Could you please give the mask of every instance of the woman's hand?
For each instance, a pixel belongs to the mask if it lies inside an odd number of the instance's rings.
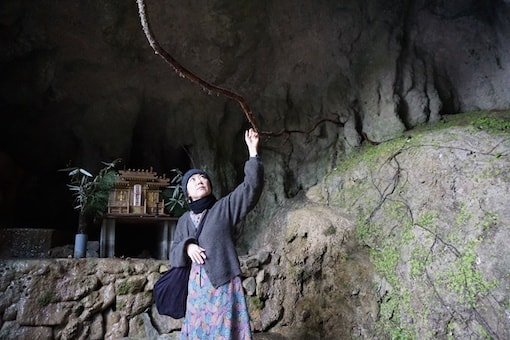
[[[205,253],[205,249],[201,247],[194,243],[189,243],[186,249],[187,253],[187,254],[194,263],[203,264],[205,263],[206,256]]]
[[[245,141],[251,158],[257,156],[258,152],[259,134],[252,128],[251,128],[245,132]]]

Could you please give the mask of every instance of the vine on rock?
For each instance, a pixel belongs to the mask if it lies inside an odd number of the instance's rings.
[[[497,280],[488,281],[477,267],[478,258],[476,250],[480,240],[470,240],[462,249],[458,249],[455,245],[435,230],[437,215],[432,211],[427,210],[416,219],[406,198],[401,195],[401,181],[406,179],[406,172],[399,162],[398,157],[413,148],[429,147],[454,149],[465,151],[469,154],[481,154],[498,157],[493,148],[486,153],[466,148],[418,143],[410,145],[408,139],[395,149],[389,151],[378,171],[383,174],[382,166],[389,166],[394,170],[388,182],[379,183],[375,180],[385,175],[370,173],[371,184],[376,193],[378,199],[375,206],[368,211],[365,217],[359,217],[359,237],[368,245],[367,239],[391,240],[388,244],[380,243],[371,246],[374,264],[377,269],[393,287],[381,301],[381,317],[377,324],[382,332],[386,332],[393,338],[413,338],[413,326],[399,316],[404,315],[420,320],[410,306],[408,287],[402,284],[401,272],[397,269],[401,259],[403,246],[413,247],[408,263],[413,284],[418,287],[421,274],[434,297],[431,303],[439,303],[449,314],[448,327],[453,327],[447,332],[454,333],[453,328],[460,323],[467,329],[483,338],[500,339],[499,332],[491,322],[489,314],[505,308],[499,304],[492,292],[498,285]],[[379,230],[369,230],[375,225],[376,213],[383,209],[395,220],[401,219],[386,235],[379,234]],[[431,235],[432,242],[428,248],[418,240],[413,241],[414,237],[413,228],[417,228]],[[466,207],[462,207],[456,222],[458,227],[469,222],[471,215]],[[401,215],[391,216],[392,205],[401,205],[404,209]],[[439,270],[439,261],[434,259],[439,253],[446,269]],[[489,213],[488,219],[495,220],[494,213]],[[449,253],[453,256],[451,260],[444,260]],[[451,294],[455,294],[456,301],[452,302]],[[473,319],[478,324],[478,328],[472,325]],[[432,266],[432,260],[437,262]],[[485,220],[484,224],[491,223]]]

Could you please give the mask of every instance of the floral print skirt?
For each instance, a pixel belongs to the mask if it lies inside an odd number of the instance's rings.
[[[215,289],[210,282],[203,266],[197,264],[193,264],[191,269],[188,290],[188,295],[186,315],[184,321],[181,331],[181,339],[198,340],[248,340],[252,339],[250,327],[250,322],[246,302],[240,277],[236,277],[227,283]]]

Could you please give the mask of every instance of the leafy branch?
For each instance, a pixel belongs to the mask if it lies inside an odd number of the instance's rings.
[[[79,231],[84,232],[86,228],[86,223],[87,219],[102,216],[106,211],[110,192],[117,180],[117,174],[115,167],[121,160],[117,159],[110,163],[102,162],[104,166],[95,177],[88,171],[79,167],[74,167],[59,169],[60,172],[67,172],[71,182],[67,186],[74,198],[74,203],[73,208],[79,211]]]
[[[162,193],[166,210],[172,215],[177,217],[181,215],[187,209],[187,205],[185,197],[180,184],[183,174],[179,169],[175,168],[170,171],[176,174],[171,180],[169,186],[164,189]]]

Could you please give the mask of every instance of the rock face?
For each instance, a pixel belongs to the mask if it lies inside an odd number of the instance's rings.
[[[510,335],[510,324],[508,317],[510,251],[506,244],[510,231],[510,160],[510,111],[485,115],[475,114],[446,118],[433,129],[410,132],[404,137],[375,146],[366,146],[365,150],[339,162],[320,184],[308,190],[306,197],[296,198],[279,209],[268,226],[253,242],[272,254],[271,264],[265,268],[267,283],[261,284],[266,290],[258,297],[263,300],[260,321],[264,330],[264,318],[276,314],[278,321],[269,329],[293,339],[451,338],[456,339],[480,338],[507,339]]]
[[[267,132],[282,132],[278,137],[264,138],[261,152],[269,175],[265,194],[255,216],[247,225],[249,237],[242,241],[245,249],[250,248],[249,239],[264,225],[276,206],[318,183],[340,156],[357,148],[363,140],[379,142],[400,136],[405,130],[424,123],[437,121],[443,114],[482,109],[502,109],[510,107],[510,40],[509,5],[507,1],[461,1],[433,2],[420,0],[383,2],[374,0],[314,1],[244,1],[172,2],[155,0],[146,2],[149,17],[160,44],[185,66],[206,80],[243,95],[251,105],[260,129]],[[213,173],[216,195],[223,195],[238,182],[246,152],[241,138],[247,121],[237,103],[205,94],[196,86],[181,78],[151,50],[141,29],[135,1],[41,1],[36,3],[5,0],[0,7],[2,34],[0,54],[0,106],[6,121],[1,125],[0,224],[10,227],[66,228],[76,224],[64,178],[55,171],[71,163],[94,171],[104,161],[122,158],[126,167],[153,168],[159,173],[167,173],[174,167],[207,166]]]
[[[376,294],[379,306],[370,328],[383,338],[482,338],[505,339],[510,336],[510,329],[508,301],[510,294],[508,273],[510,254],[505,242],[510,235],[510,202],[508,194],[510,187],[509,137],[510,117],[508,113],[480,118],[473,115],[458,118],[462,126],[451,126],[447,119],[438,130],[411,133],[407,136],[372,148],[341,163],[309,197],[330,207],[355,217],[357,241],[370,253],[375,272],[365,278],[373,282],[372,292]]]

